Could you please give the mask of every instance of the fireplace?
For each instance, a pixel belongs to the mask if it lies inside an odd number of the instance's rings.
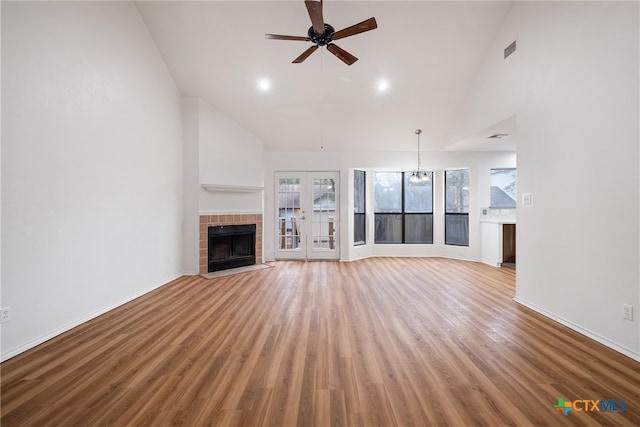
[[[207,274],[209,269],[209,227],[254,224],[256,225],[255,248],[255,264],[262,264],[263,260],[262,253],[263,229],[263,219],[261,213],[226,213],[224,214],[204,214],[199,216],[199,274]]]
[[[213,226],[208,227],[208,272],[211,272],[256,264],[256,224],[246,224],[244,225],[235,225]]]

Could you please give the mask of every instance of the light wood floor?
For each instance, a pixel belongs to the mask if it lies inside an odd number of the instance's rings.
[[[640,364],[590,340],[513,302],[515,272],[474,263],[440,259],[380,259],[345,262],[277,262],[274,268],[211,280],[186,276],[1,364],[2,426],[185,425],[300,426],[414,426],[640,425]],[[570,400],[624,399],[627,409],[623,412],[571,412],[566,416],[552,408],[560,397]]]

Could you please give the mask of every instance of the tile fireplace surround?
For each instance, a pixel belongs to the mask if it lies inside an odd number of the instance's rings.
[[[206,274],[208,269],[208,226],[234,225],[256,224],[256,264],[262,264],[263,260],[262,240],[263,236],[263,225],[262,214],[220,214],[216,215],[200,215],[199,220],[199,274]]]

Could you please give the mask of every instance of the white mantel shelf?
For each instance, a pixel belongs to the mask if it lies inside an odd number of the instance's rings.
[[[208,184],[202,184],[202,189],[203,187],[206,191],[213,192],[242,192],[249,193],[262,191],[265,188],[261,186],[254,186],[232,185]]]

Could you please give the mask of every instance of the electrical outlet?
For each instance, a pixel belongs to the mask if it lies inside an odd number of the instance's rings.
[[[9,321],[10,321],[10,307],[5,307],[0,309],[0,323],[5,323]]]
[[[627,320],[633,320],[633,306],[628,304],[623,304],[623,318]]]

